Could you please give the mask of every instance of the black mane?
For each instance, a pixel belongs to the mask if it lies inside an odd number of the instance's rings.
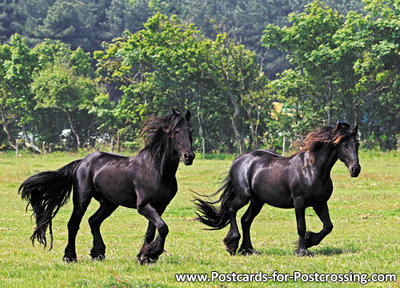
[[[138,153],[141,154],[147,152],[153,155],[161,155],[161,149],[162,139],[165,134],[172,132],[184,122],[184,117],[179,113],[174,112],[170,114],[165,116],[152,116],[147,119],[143,126],[140,136],[144,138],[144,148]]]

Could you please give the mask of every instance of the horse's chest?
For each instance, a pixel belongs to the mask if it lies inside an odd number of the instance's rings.
[[[314,203],[319,202],[324,202],[328,201],[332,194],[333,189],[332,182],[330,181],[317,181],[305,189],[304,197],[306,202],[310,203],[311,207]]]
[[[159,199],[171,200],[176,194],[178,189],[177,187],[176,180],[175,183],[160,183],[158,191],[155,191],[155,192],[159,197]]]

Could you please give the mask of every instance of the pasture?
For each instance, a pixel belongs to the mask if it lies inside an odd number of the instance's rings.
[[[31,213],[25,211],[26,203],[21,200],[17,192],[19,185],[29,176],[40,171],[56,169],[87,154],[53,154],[44,156],[25,154],[17,158],[13,153],[0,153],[0,287],[266,287],[311,287],[310,283],[295,282],[277,283],[231,283],[218,281],[203,283],[177,283],[174,273],[209,273],[216,271],[223,273],[256,273],[260,271],[271,274],[275,271],[292,275],[295,270],[304,273],[366,273],[370,276],[374,273],[396,273],[400,278],[400,156],[396,154],[373,153],[360,151],[361,175],[357,178],[351,178],[343,163],[338,161],[332,172],[334,191],[328,204],[334,229],[318,246],[310,248],[315,257],[298,257],[294,255],[294,242],[297,238],[294,210],[277,209],[266,205],[254,222],[251,233],[254,248],[260,251],[262,255],[242,256],[229,256],[222,242],[228,228],[218,231],[204,231],[204,226],[194,220],[193,191],[203,194],[211,194],[217,190],[233,160],[202,160],[199,153],[192,166],[180,165],[177,175],[179,190],[162,217],[170,228],[165,247],[166,251],[155,264],[140,266],[135,256],[141,247],[147,224],[146,219],[135,210],[120,207],[102,224],[102,234],[107,247],[105,261],[92,261],[89,255],[92,244],[92,237],[87,221],[99,205],[94,199],[83,219],[77,239],[78,264],[63,263],[62,258],[67,241],[67,223],[72,210],[71,201],[59,211],[53,222],[54,250],[48,251],[37,244],[32,248],[30,240],[34,225],[30,218]],[[306,212],[307,230],[319,231],[322,225],[312,209],[308,208]],[[366,287],[400,287],[400,280],[394,283],[369,283]],[[346,283],[336,285],[342,287],[359,287],[360,283]],[[329,287],[330,283],[313,283],[312,287]],[[245,212],[244,208],[239,211],[239,217]]]

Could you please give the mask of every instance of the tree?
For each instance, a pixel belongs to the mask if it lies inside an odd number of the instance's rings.
[[[359,111],[364,99],[360,93],[354,89],[361,76],[354,70],[353,66],[362,53],[362,44],[352,36],[355,28],[350,21],[346,21],[346,17],[325,6],[320,2],[316,1],[306,6],[304,13],[290,14],[291,27],[286,27],[281,28],[274,25],[268,25],[263,36],[263,41],[267,48],[278,48],[288,54],[290,63],[302,72],[297,74],[304,79],[313,87],[315,98],[320,110],[326,113],[325,119],[328,124],[335,118],[339,119],[344,118],[356,123],[360,118]]]
[[[169,17],[158,13],[145,24],[145,29],[133,34],[127,33],[125,37],[115,40],[113,44],[106,47],[106,53],[99,52],[95,54],[99,60],[98,71],[102,76],[100,81],[109,86],[116,86],[124,92],[116,107],[121,112],[120,116],[126,119],[124,123],[129,123],[135,127],[142,122],[142,118],[156,111],[164,111],[173,106],[190,108],[198,113],[197,115],[199,131],[204,140],[209,121],[215,128],[215,114],[203,109],[214,104],[214,110],[224,115],[231,115],[231,125],[240,153],[244,151],[243,144],[242,125],[239,120],[243,115],[241,105],[243,96],[248,94],[250,90],[261,89],[262,85],[256,85],[257,81],[261,81],[259,76],[260,67],[257,62],[255,54],[248,50],[242,45],[238,45],[232,42],[227,38],[227,34],[219,34],[215,41],[205,38],[193,24],[185,25],[175,16]],[[225,121],[223,117],[219,116],[219,121]],[[220,125],[219,129],[224,129],[224,125]]]
[[[400,153],[400,99],[399,95],[400,81],[400,21],[398,17],[400,10],[399,1],[393,0],[378,1],[374,0],[370,1],[365,1],[366,5],[366,14],[353,14],[353,21],[358,28],[356,36],[362,41],[363,53],[355,66],[356,71],[362,75],[356,88],[365,92],[367,96],[365,110],[366,118],[368,119],[367,134],[367,139],[377,141],[382,149],[389,149],[395,147],[396,143]]]
[[[74,49],[81,47],[86,51],[93,51],[96,49],[100,48],[101,41],[110,40],[103,36],[102,25],[106,20],[106,9],[110,4],[112,0],[100,1],[90,1],[88,4],[81,1],[72,0],[74,1],[55,1],[53,5],[48,9],[46,17],[43,19],[43,23],[34,30],[34,37],[43,39],[46,38],[55,40],[59,40],[69,44]]]
[[[8,142],[11,147],[15,147],[16,132],[12,129],[20,125],[25,132],[25,126],[30,124],[34,118],[31,112],[33,110],[32,101],[32,95],[30,92],[30,85],[32,81],[32,74],[35,68],[37,61],[36,55],[32,53],[27,44],[25,39],[16,33],[11,39],[10,45],[3,45],[1,48],[0,66],[2,67],[0,74],[1,88],[0,87],[1,96],[0,102],[1,124],[7,136]]]
[[[26,16],[20,8],[19,1],[13,0],[5,0],[0,3],[0,43],[4,43],[8,42],[13,34],[18,33],[22,33],[24,30],[24,25],[26,18]]]
[[[89,107],[92,103],[97,92],[95,82],[90,78],[83,76],[78,76],[71,68],[60,62],[54,64],[49,66],[41,71],[32,84],[32,91],[35,95],[35,99],[37,102],[35,109],[41,108],[48,109],[53,109],[62,113],[68,121],[70,129],[76,140],[76,144],[78,148],[83,148],[83,143],[81,139],[83,135],[89,139],[90,133],[90,129],[93,125],[93,120],[88,113]]]

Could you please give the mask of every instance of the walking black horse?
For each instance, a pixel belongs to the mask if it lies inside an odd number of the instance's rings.
[[[238,252],[245,254],[259,253],[252,246],[250,236],[250,227],[254,218],[259,214],[264,203],[281,208],[294,208],[297,222],[297,227],[299,238],[296,254],[300,256],[312,255],[307,248],[319,244],[325,236],[329,234],[333,228],[330,218],[327,203],[333,191],[333,187],[330,175],[330,171],[338,159],[345,163],[349,170],[352,177],[357,177],[361,170],[358,157],[357,125],[352,128],[347,123],[339,122],[335,125],[327,126],[315,132],[308,134],[304,141],[304,149],[289,157],[284,157],[270,150],[257,150],[240,156],[234,160],[223,186],[213,196],[223,191],[218,201],[210,202],[199,199],[195,199],[198,211],[198,220],[207,225],[213,230],[222,229],[230,223],[230,229],[224,241],[227,251],[233,256],[236,252],[240,238],[236,218],[237,211],[250,201],[250,205],[241,219],[243,234],[243,241]],[[311,205],[323,224],[323,229],[318,233],[306,232],[305,209]],[[219,210],[212,204],[221,203]]]
[[[19,189],[23,199],[27,200],[33,209],[33,213],[36,217],[36,229],[31,237],[33,243],[36,240],[46,247],[46,231],[48,227],[51,237],[50,250],[53,242],[52,227],[52,220],[58,211],[67,201],[73,188],[73,211],[68,224],[68,244],[65,250],[64,260],[68,262],[77,261],[75,241],[81,220],[92,198],[100,202],[100,208],[88,219],[93,237],[93,247],[90,254],[93,259],[103,259],[105,255],[105,246],[100,231],[100,226],[104,220],[112,214],[119,205],[135,209],[149,220],[143,246],[137,256],[141,264],[153,262],[163,253],[165,240],[168,233],[168,227],[161,217],[165,209],[176,193],[178,188],[175,176],[181,157],[185,165],[191,165],[195,156],[192,147],[192,128],[189,122],[191,114],[188,110],[185,117],[177,110],[173,110],[172,114],[162,117],[150,117],[143,127],[142,134],[145,139],[145,147],[134,157],[128,157],[102,152],[94,152],[83,159],[74,161],[56,171],[42,172],[32,176],[23,182]],[[159,234],[154,241],[156,228]]]

